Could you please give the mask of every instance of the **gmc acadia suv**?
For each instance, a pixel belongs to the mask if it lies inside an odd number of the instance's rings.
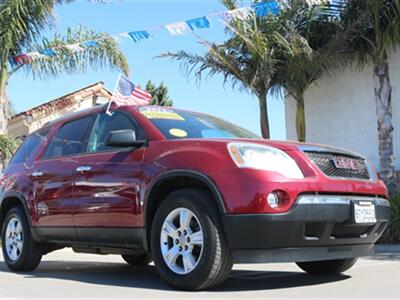
[[[16,271],[32,271],[38,266],[43,255],[64,247],[72,247],[75,252],[121,255],[126,262],[133,265],[146,264],[153,260],[161,277],[173,287],[189,290],[199,290],[216,286],[226,278],[235,263],[296,262],[300,268],[311,274],[337,274],[350,268],[360,256],[370,255],[376,242],[387,226],[390,209],[386,189],[367,160],[358,154],[331,147],[293,142],[280,142],[261,139],[246,130],[209,115],[174,109],[151,106],[125,106],[116,108],[109,114],[104,106],[99,106],[47,124],[26,138],[12,159],[1,180],[0,217],[2,245],[4,260],[10,269]]]

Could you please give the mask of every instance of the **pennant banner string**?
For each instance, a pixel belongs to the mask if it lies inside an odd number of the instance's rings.
[[[127,37],[136,43],[152,38],[154,36],[150,33],[157,30],[165,29],[169,32],[171,36],[177,36],[182,35],[202,29],[207,29],[211,27],[211,22],[209,17],[216,16],[222,19],[227,25],[234,19],[243,21],[249,19],[253,13],[258,17],[263,17],[269,15],[275,15],[279,13],[285,5],[285,3],[280,3],[285,0],[270,0],[268,1],[254,4],[250,7],[244,7],[231,10],[214,13],[208,14],[210,15],[184,21],[163,25],[156,26],[146,29],[121,33],[114,37],[118,42],[118,37]],[[84,41],[79,43],[71,44],[53,48],[46,48],[39,52],[24,53],[14,57],[11,63],[19,65],[24,64],[29,64],[36,60],[50,58],[56,56],[60,48],[65,48],[73,52],[78,52],[90,47],[95,47],[99,45],[98,42],[101,38],[98,40],[92,40]]]

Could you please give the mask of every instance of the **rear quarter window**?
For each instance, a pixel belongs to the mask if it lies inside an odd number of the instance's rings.
[[[34,153],[39,149],[39,146],[44,144],[47,140],[47,134],[49,133],[50,129],[51,128],[44,128],[46,129],[41,129],[33,133],[27,137],[25,139],[18,149],[17,150],[14,155],[9,164],[23,163],[27,161],[31,156]]]

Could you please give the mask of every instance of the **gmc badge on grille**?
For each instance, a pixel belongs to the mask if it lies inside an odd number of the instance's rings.
[[[362,170],[364,167],[362,163],[358,160],[344,157],[336,157],[338,158],[333,158],[332,161],[334,165],[337,169],[349,169],[357,171]]]

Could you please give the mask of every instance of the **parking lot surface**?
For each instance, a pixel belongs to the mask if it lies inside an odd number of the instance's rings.
[[[273,299],[281,298],[324,299],[352,299],[357,298],[382,299],[386,298],[400,299],[400,246],[378,246],[376,256],[360,259],[356,265],[344,275],[323,277],[315,277],[305,274],[294,264],[274,264],[236,265],[229,277],[222,285],[213,290],[200,292],[185,292],[173,290],[160,279],[153,265],[142,267],[133,267],[128,265],[118,256],[101,256],[85,254],[77,254],[68,249],[58,251],[45,256],[41,264],[37,270],[31,273],[13,273],[8,270],[0,254],[0,299],[30,298],[45,299],[65,298],[84,299],[123,299],[130,298],[134,299],[146,298],[177,299]]]

